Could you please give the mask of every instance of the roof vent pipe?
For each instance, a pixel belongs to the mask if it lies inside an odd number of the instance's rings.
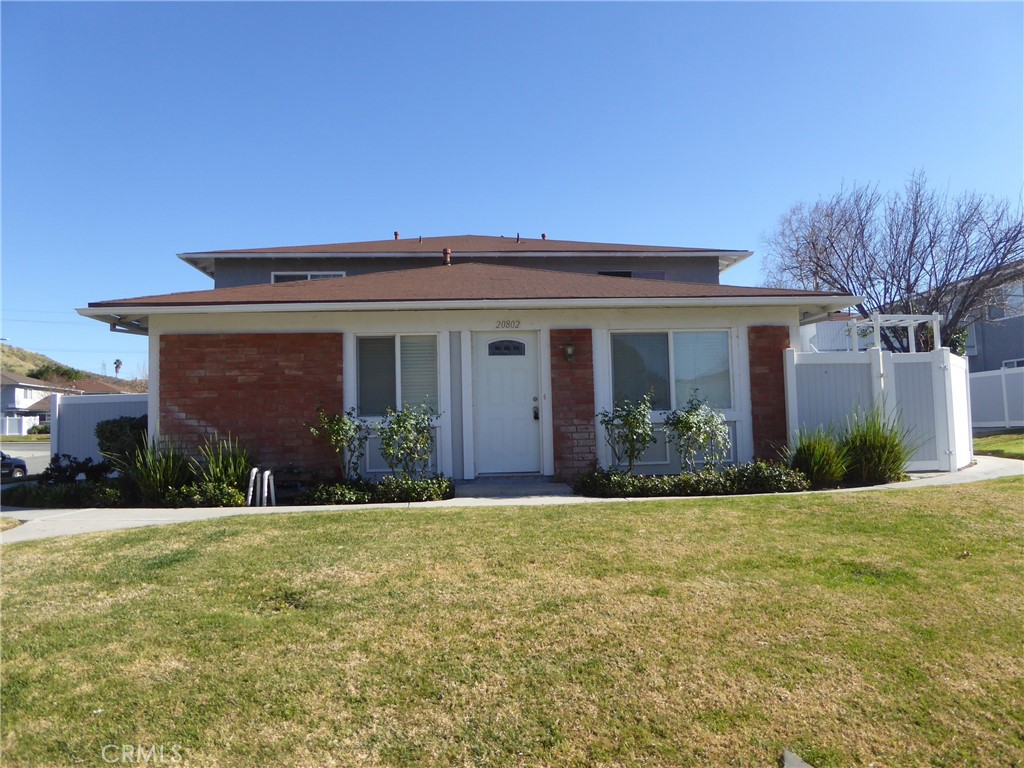
[[[520,241],[520,233],[517,232],[517,237],[516,242],[519,243]]]
[[[443,249],[444,265],[451,266],[451,253],[452,253],[450,248]]]
[[[393,235],[395,240],[399,240],[400,236],[400,235],[399,231],[394,231]]]

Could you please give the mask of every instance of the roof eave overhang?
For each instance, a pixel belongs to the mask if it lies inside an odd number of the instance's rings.
[[[80,315],[109,324],[112,331],[140,334],[148,333],[148,318],[154,315],[229,314],[319,312],[443,311],[511,309],[611,309],[634,308],[704,308],[728,306],[737,307],[797,307],[802,318],[825,315],[848,307],[861,300],[854,296],[810,296],[804,297],[770,296],[766,297],[703,297],[540,299],[493,299],[408,301],[212,304],[150,306],[85,307],[76,310]]]

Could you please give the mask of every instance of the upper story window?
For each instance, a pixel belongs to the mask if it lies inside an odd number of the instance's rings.
[[[343,277],[347,276],[343,270],[336,272],[272,272],[271,277],[273,283],[294,282]]]
[[[993,320],[1012,318],[1024,314],[1024,281],[1016,281],[1004,285],[1000,290],[1000,302],[988,308],[988,319]]]
[[[363,416],[383,416],[387,408],[397,409],[425,405],[436,413],[438,400],[438,356],[436,335],[394,335],[390,336],[358,337],[357,344],[358,413]]]
[[[665,271],[647,270],[599,270],[598,274],[603,276],[622,277],[642,279],[665,280]]]
[[[715,408],[729,409],[733,408],[729,332],[724,330],[698,331],[612,333],[612,347],[613,400],[618,402],[626,398],[634,402],[649,392],[653,410],[667,410],[684,407],[693,394]]]

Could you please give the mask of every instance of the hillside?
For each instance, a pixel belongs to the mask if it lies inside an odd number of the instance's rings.
[[[28,376],[29,372],[43,365],[51,364],[64,367],[64,364],[44,355],[21,348],[3,343],[0,347],[0,369],[7,373],[22,376]],[[107,376],[87,371],[81,371],[84,377],[114,384],[128,391],[141,392],[147,391],[148,384],[147,380],[130,379]]]

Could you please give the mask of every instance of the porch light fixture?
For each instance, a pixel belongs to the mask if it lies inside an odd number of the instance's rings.
[[[564,357],[567,362],[573,362],[575,355],[575,345],[570,343],[571,344],[565,344],[563,348],[564,350]]]

